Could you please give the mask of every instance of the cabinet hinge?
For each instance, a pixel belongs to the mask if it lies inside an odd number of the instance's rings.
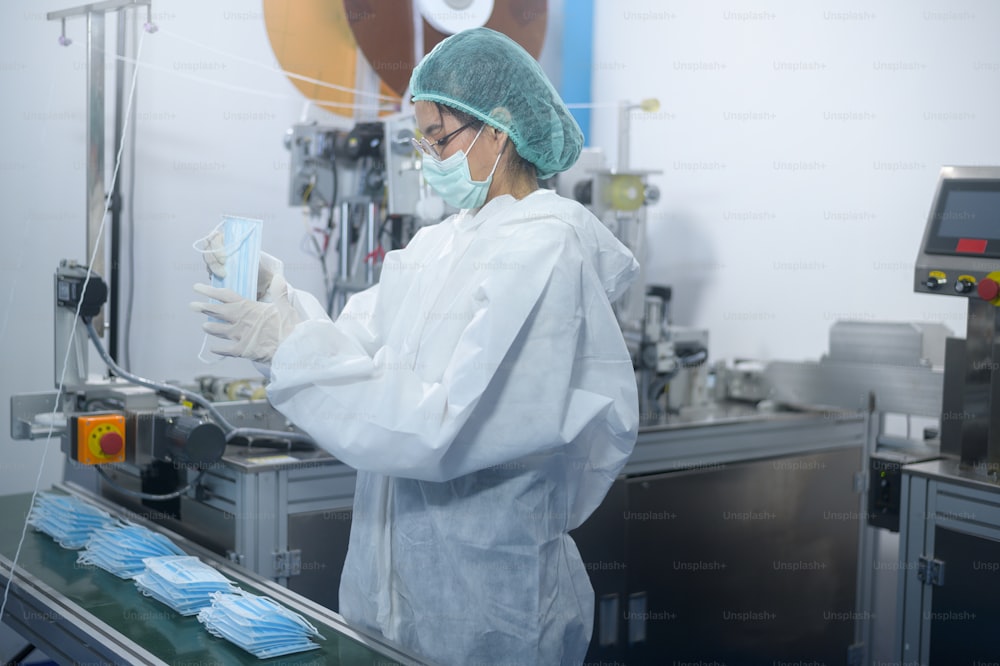
[[[919,556],[918,563],[917,576],[920,581],[927,585],[941,586],[944,584],[945,562],[926,556]]]
[[[301,574],[301,552],[298,548],[294,550],[276,552],[274,555],[274,577],[289,577]]]

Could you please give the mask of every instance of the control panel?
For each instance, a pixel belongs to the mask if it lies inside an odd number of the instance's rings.
[[[914,288],[916,292],[949,295],[981,300],[1000,306],[1000,167],[961,167],[949,166],[942,169],[926,225],[921,249],[916,262]]]
[[[902,452],[887,450],[871,455],[869,462],[868,522],[872,527],[884,528],[894,532],[899,532],[902,483],[902,469],[904,465],[935,459],[937,456],[925,455],[912,455]]]
[[[1000,473],[1000,166],[972,167],[946,166],[941,171],[915,265],[914,288],[916,292],[947,295],[965,299],[967,310],[966,339],[949,339],[944,372],[945,391],[943,397],[942,414],[959,414],[960,418],[943,419],[940,448],[944,455],[958,455],[963,468],[995,479]]]

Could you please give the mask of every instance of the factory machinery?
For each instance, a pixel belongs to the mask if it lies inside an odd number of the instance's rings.
[[[596,590],[597,609],[589,662],[654,663],[666,653],[681,661],[773,664],[777,661],[864,664],[880,660],[935,664],[943,653],[977,657],[1000,652],[981,623],[996,617],[996,602],[976,593],[997,570],[974,565],[1000,561],[1000,512],[996,479],[1000,458],[1000,411],[992,408],[1000,276],[1000,169],[945,168],[942,173],[917,266],[916,291],[968,298],[969,330],[963,342],[938,325],[837,322],[830,331],[830,353],[817,363],[710,363],[708,333],[675,325],[670,316],[671,287],[640,280],[615,307],[636,366],[643,422],[634,454],[597,512],[574,534]],[[163,532],[230,575],[301,609],[371,659],[412,664],[417,658],[345,625],[337,614],[337,591],[350,528],[355,473],[313,443],[267,404],[260,378],[198,377],[188,385],[160,383],[121,369],[99,335],[105,301],[116,289],[88,267],[64,260],[54,275],[55,391],[11,397],[11,434],[22,441],[59,437],[68,462],[63,490]],[[289,205],[306,207],[334,250],[336,270],[325,270],[327,309],[335,316],[350,294],[377,282],[382,251],[403,247],[421,225],[437,222],[450,211],[421,182],[419,157],[410,147],[413,117],[400,114],[344,126],[301,123],[289,129]],[[184,628],[160,617],[152,622],[158,637],[110,625],[97,608],[132,601],[100,598],[99,573],[60,563],[59,548],[34,534],[11,585],[14,602],[3,620],[64,661],[206,658],[197,639],[169,640]],[[640,258],[645,254],[646,207],[658,199],[651,172],[630,169],[627,152],[628,118],[638,105],[621,104],[618,160],[610,168],[600,150],[586,149],[575,167],[546,185],[589,206]],[[892,433],[894,419],[916,416],[933,423],[916,436]],[[10,577],[15,533],[8,529],[0,556],[0,581]],[[88,165],[88,192],[103,192],[102,165]],[[88,156],[103,155],[103,134],[88,137]],[[108,374],[90,372],[90,348],[97,349]],[[13,496],[10,516],[26,509],[28,497]],[[949,623],[959,611],[975,614],[977,620]],[[88,230],[102,213],[91,199]],[[87,112],[104,116],[97,95]],[[93,76],[104,73],[96,54]],[[982,597],[982,608],[962,605]]]
[[[667,647],[685,658],[766,659],[812,655],[835,664],[856,644],[855,609],[865,415],[838,407],[788,406],[769,400],[772,390],[761,371],[709,362],[707,332],[675,326],[670,317],[670,285],[649,285],[643,276],[615,307],[635,363],[643,421],[635,453],[599,511],[574,534],[590,571],[598,602],[590,659],[629,662],[653,659]],[[14,439],[60,438],[67,457],[66,488],[163,530],[209,554],[220,567],[281,587],[297,601],[335,612],[340,575],[349,537],[355,472],[321,450],[266,403],[261,379],[198,377],[188,385],[160,383],[123,370],[103,347],[97,325],[109,286],[85,267],[67,260],[55,271],[56,391],[13,396],[11,431]],[[291,128],[285,140],[290,153],[289,204],[306,207],[334,244],[337,268],[328,275],[326,303],[334,316],[352,293],[377,282],[381,251],[403,246],[421,225],[436,222],[449,212],[421,183],[419,158],[408,145],[414,130],[412,117],[401,115],[344,127],[302,123]],[[645,250],[645,209],[657,196],[650,172],[629,170],[625,158],[609,169],[600,150],[587,149],[576,167],[548,185],[587,204],[640,258]],[[50,650],[71,649],[65,631],[52,638],[27,612],[19,630]],[[88,364],[89,346],[98,350],[109,375],[95,377]],[[114,651],[122,637],[102,629],[103,649]],[[90,610],[74,607],[73,626],[90,617]],[[361,635],[374,649],[405,656]],[[774,562],[786,563],[793,571],[772,568]],[[623,104],[624,117],[635,107]]]
[[[670,319],[670,287],[646,284],[644,277],[615,307],[635,363],[644,421],[634,455],[596,514],[574,534],[589,570],[598,601],[590,659],[629,662],[653,659],[667,647],[686,658],[733,658],[819,655],[834,664],[855,642],[855,621],[825,622],[823,609],[843,619],[854,614],[860,508],[858,488],[866,418],[854,410],[768,402],[772,390],[760,371],[709,363],[707,332],[676,327]],[[281,587],[296,600],[334,612],[351,523],[355,472],[321,450],[266,402],[261,378],[198,377],[189,384],[165,384],[124,371],[104,348],[96,327],[108,289],[99,276],[68,260],[55,271],[56,391],[13,396],[11,432],[14,439],[60,438],[67,457],[65,490],[90,497],[198,547],[222,567]],[[421,185],[419,157],[407,146],[414,131],[412,118],[405,115],[343,127],[302,124],[292,127],[285,142],[292,155],[288,203],[307,207],[335,241],[338,264],[327,283],[326,301],[333,316],[352,293],[378,281],[379,250],[403,246],[421,224],[434,223],[449,212]],[[607,167],[600,151],[587,149],[577,167],[547,185],[584,202],[640,257],[644,251],[646,205],[656,199],[649,172]],[[50,650],[69,649],[65,632],[51,639],[29,616],[18,629]],[[97,349],[109,376],[91,373],[88,346]],[[776,560],[795,567],[795,575],[771,568]],[[100,634],[111,650],[119,638],[110,630]],[[768,599],[762,609],[746,609],[747,599]],[[749,619],[735,624],[725,612]],[[84,607],[70,624],[90,615]],[[376,650],[384,647],[361,635]]]
[[[735,540],[761,536],[742,534],[753,521],[726,515],[773,515],[769,530],[792,531],[824,509],[858,514],[852,476],[858,467],[862,417],[848,413],[833,420],[825,411],[757,409],[766,394],[759,377],[708,364],[708,334],[675,327],[669,318],[670,288],[641,281],[615,306],[636,367],[645,424],[633,458],[598,513],[575,534],[590,571],[599,603],[592,657],[633,660],[660,651],[664,641],[696,653],[706,645],[689,627],[711,627],[720,600],[738,607],[748,578],[770,586],[781,582],[741,571],[741,565],[760,570],[773,554],[715,571],[714,601],[695,608],[680,599],[713,597],[698,590],[703,561],[720,566]],[[334,612],[350,527],[355,472],[321,450],[266,403],[261,379],[198,377],[188,385],[166,384],[132,374],[117,365],[96,331],[109,289],[98,274],[65,260],[54,277],[55,391],[12,396],[10,429],[15,440],[60,438],[67,459],[65,491],[100,500],[134,520],[145,521],[210,555],[225,570],[253,577]],[[326,222],[336,243],[337,268],[328,281],[327,305],[334,315],[349,295],[378,281],[379,248],[402,247],[420,225],[435,222],[448,212],[421,185],[418,156],[409,148],[414,122],[406,115],[344,127],[299,124],[290,129],[286,143],[290,153],[289,204],[306,206],[317,221]],[[644,250],[646,204],[656,199],[649,172],[606,167],[601,151],[587,150],[575,169],[548,185],[586,203],[639,256]],[[849,611],[856,563],[854,523],[838,522],[837,552],[825,552],[826,572],[842,582],[831,603]],[[26,588],[21,598],[25,615],[18,629],[53,653],[74,654],[73,631],[50,635]],[[824,629],[801,636],[801,645],[827,640],[830,651],[842,652],[852,633],[846,623],[832,636]],[[787,510],[789,494],[807,491],[823,499],[809,510]],[[24,588],[51,573],[28,561]],[[114,651],[123,638],[102,627],[102,650]],[[108,374],[91,372],[90,348],[97,349]],[[794,614],[773,627],[775,637],[794,629]],[[657,553],[672,552],[683,568],[666,567]],[[814,531],[797,546],[808,550],[826,532]],[[800,576],[794,586],[815,595],[823,581],[804,584]],[[799,470],[829,467],[834,470],[811,480]],[[83,607],[67,624],[77,627],[91,612]],[[744,651],[751,634],[735,638],[731,650]],[[692,507],[691,497],[714,497]],[[397,649],[369,641],[371,649]]]

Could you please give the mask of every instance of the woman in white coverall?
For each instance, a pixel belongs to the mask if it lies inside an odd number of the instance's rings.
[[[441,42],[416,68],[410,81],[425,178],[434,190],[462,211],[417,233],[406,248],[386,255],[379,284],[352,297],[336,321],[329,320],[314,297],[290,288],[280,274],[264,276],[266,296],[254,303],[229,291],[198,285],[197,291],[222,303],[196,303],[195,309],[223,321],[205,323],[206,331],[229,342],[213,351],[271,364],[267,393],[274,406],[334,456],[358,470],[350,544],[340,586],[340,612],[353,624],[380,633],[433,662],[448,664],[579,664],[585,657],[592,631],[595,593],[569,531],[581,525],[600,503],[631,452],[637,435],[638,408],[633,366],[610,303],[630,285],[639,267],[632,255],[584,206],[537,187],[537,180],[571,167],[583,144],[581,131],[534,59],[511,39],[483,27],[454,35]]]

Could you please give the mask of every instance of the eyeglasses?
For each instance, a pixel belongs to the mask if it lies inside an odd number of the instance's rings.
[[[415,137],[410,139],[415,148],[419,150],[425,154],[436,158],[440,158],[439,148],[443,150],[447,144],[452,138],[472,125],[474,121],[470,121],[434,142],[429,142],[426,138],[422,138],[418,141]]]

